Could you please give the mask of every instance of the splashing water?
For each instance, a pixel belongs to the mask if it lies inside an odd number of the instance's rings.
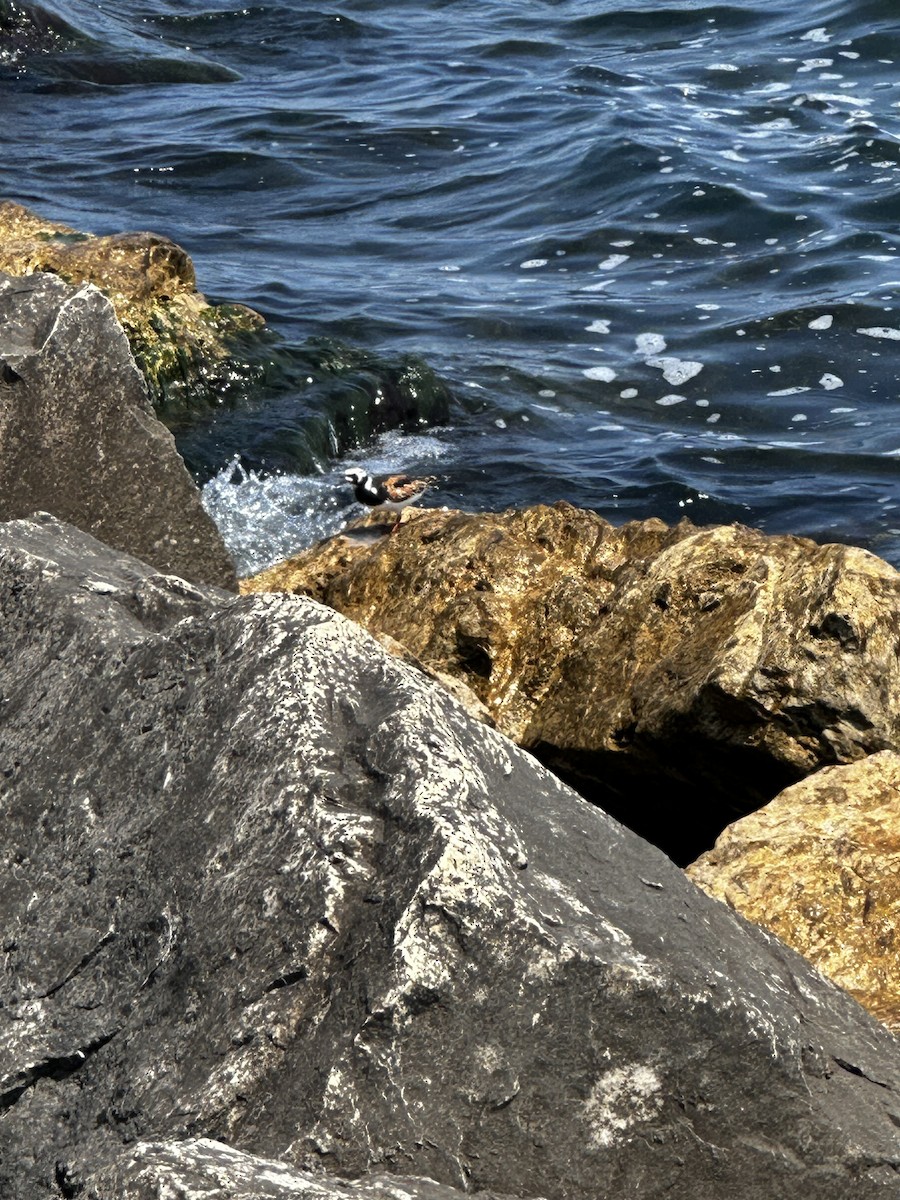
[[[241,576],[249,575],[339,532],[362,511],[342,477],[350,463],[338,464],[333,471],[321,475],[261,474],[244,468],[237,457],[205,484],[202,494],[204,506],[218,526]],[[450,445],[434,434],[405,436],[394,431],[380,437],[364,456],[358,456],[353,463],[375,474],[414,469],[417,465],[432,464],[447,457]]]

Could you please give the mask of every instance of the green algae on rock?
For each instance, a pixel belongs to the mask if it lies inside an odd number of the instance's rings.
[[[188,254],[170,239],[147,231],[94,237],[48,219],[12,201],[0,202],[0,270],[15,276],[50,271],[75,286],[91,282],[109,298],[126,333],[134,356],[146,378],[155,410],[170,423],[198,408],[220,404],[224,395],[260,373],[261,367],[253,364],[247,354],[247,335],[260,333],[265,320],[251,309],[239,304],[211,305],[197,288],[194,267]]]
[[[208,478],[237,455],[254,468],[310,473],[390,429],[412,430],[448,421],[453,400],[449,389],[423,361],[411,355],[384,356],[328,338],[311,338],[298,347],[286,344],[253,309],[234,303],[210,304],[197,288],[194,267],[186,251],[166,237],[146,232],[96,237],[43,217],[19,204],[0,201],[0,270],[17,277],[47,271],[76,286],[92,282],[110,299],[146,381],[155,412],[179,438],[180,449],[195,478]]]

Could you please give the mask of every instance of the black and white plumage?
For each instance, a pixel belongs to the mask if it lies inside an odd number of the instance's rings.
[[[344,479],[353,486],[355,499],[360,503],[374,509],[381,509],[397,513],[397,518],[394,528],[400,523],[400,514],[405,507],[417,501],[436,480],[434,477],[413,478],[406,474],[400,473],[384,476],[374,476],[360,468],[351,468],[345,472]]]

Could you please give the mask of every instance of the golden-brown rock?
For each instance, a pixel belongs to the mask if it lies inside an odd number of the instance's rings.
[[[892,1029],[900,1033],[900,756],[887,750],[850,765],[826,768],[784,791],[767,806],[727,827],[713,848],[687,870],[698,885],[797,950]]]
[[[72,284],[92,283],[108,296],[127,335],[134,354],[147,379],[155,403],[171,414],[203,389],[216,389],[220,380],[228,377],[233,368],[231,341],[242,333],[262,327],[264,321],[258,314],[240,304],[211,306],[197,289],[193,265],[186,251],[165,237],[146,232],[98,236],[83,234],[61,223],[47,220],[19,204],[0,201],[0,270],[16,276],[50,271]]]
[[[398,640],[429,667],[460,677],[489,709],[498,726],[635,827],[659,840],[659,820],[695,830],[700,843],[683,861],[690,861],[730,820],[763,804],[789,783],[826,764],[851,761],[885,748],[900,747],[900,712],[893,700],[900,690],[900,574],[867,551],[731,526],[699,529],[685,522],[672,529],[655,520],[614,527],[597,515],[562,503],[496,514],[420,510],[390,536],[370,545],[334,538],[244,584],[245,590],[290,590],[312,595],[368,627]],[[633,775],[668,778],[671,786],[636,800]],[[686,821],[675,786],[692,799],[692,820]]]
[[[670,532],[660,521],[628,525],[618,530],[592,512],[562,505],[474,515],[441,509],[412,511],[396,532],[372,544],[336,537],[241,584],[245,591],[287,590],[314,596],[376,632],[389,633],[426,664],[463,679],[490,710],[501,729],[523,742],[553,683],[560,663],[591,627],[616,588],[611,577],[632,553],[656,551],[663,540],[684,535]]]

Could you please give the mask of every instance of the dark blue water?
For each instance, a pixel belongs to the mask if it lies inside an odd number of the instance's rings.
[[[540,0],[514,5],[488,0],[354,0],[318,9],[296,3],[212,8],[194,0],[52,5],[76,33],[28,55],[8,39],[0,76],[4,195],[95,233],[147,227],[175,238],[193,255],[203,291],[257,308],[292,347],[322,336],[380,355],[417,354],[449,384],[454,396],[449,422],[382,438],[301,472],[230,469],[241,414],[199,431],[223,472],[206,485],[206,498],[245,567],[271,559],[339,524],[352,512],[340,479],[346,461],[439,473],[435,502],[490,509],[564,497],[617,521],[636,517],[728,521],[864,544],[900,566],[900,305],[900,28],[893,5],[877,0],[712,4],[694,0]],[[279,412],[302,398],[280,395]]]

